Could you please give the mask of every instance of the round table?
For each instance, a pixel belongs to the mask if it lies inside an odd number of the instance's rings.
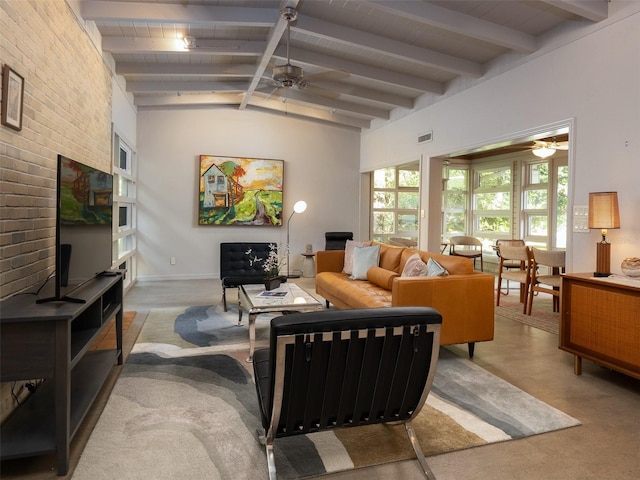
[[[302,267],[302,276],[306,278],[311,278],[315,277],[315,263],[314,259],[315,253],[302,253],[303,258],[304,256]]]

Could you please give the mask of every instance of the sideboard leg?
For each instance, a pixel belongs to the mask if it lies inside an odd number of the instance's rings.
[[[582,359],[580,356],[576,355],[574,357],[574,371],[575,375],[581,375],[582,373]]]

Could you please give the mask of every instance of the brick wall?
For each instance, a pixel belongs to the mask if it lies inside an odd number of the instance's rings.
[[[83,27],[64,0],[1,0],[0,5],[0,63],[7,64],[25,79],[22,131],[16,131],[0,124],[0,298],[5,298],[15,293],[40,286],[53,271],[55,258],[55,200],[57,155],[61,154],[106,171],[111,172],[111,74],[100,53],[84,31]],[[10,385],[2,384],[0,392],[0,411],[2,420],[13,407]]]

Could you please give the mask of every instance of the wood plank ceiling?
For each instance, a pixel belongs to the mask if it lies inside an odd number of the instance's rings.
[[[504,55],[533,56],[542,42],[565,27],[590,24],[607,19],[607,0],[486,0],[480,1],[360,0],[79,0],[83,20],[95,22],[102,37],[102,49],[113,56],[116,73],[123,75],[139,109],[169,107],[179,105],[221,105],[242,109],[259,109],[279,114],[287,114],[358,129],[368,129],[373,119],[388,119],[394,109],[412,109],[422,95],[438,97],[446,93],[449,83],[460,78],[482,79],[489,63]],[[279,87],[272,77],[274,67],[287,64],[287,50],[291,65],[304,69],[303,80],[290,87]],[[280,12],[287,7],[292,7],[297,15],[290,28],[290,43],[287,49],[287,21]]]

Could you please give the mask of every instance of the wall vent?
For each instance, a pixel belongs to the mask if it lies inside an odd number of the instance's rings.
[[[433,137],[433,133],[432,131],[418,136],[418,144],[432,141]]]

